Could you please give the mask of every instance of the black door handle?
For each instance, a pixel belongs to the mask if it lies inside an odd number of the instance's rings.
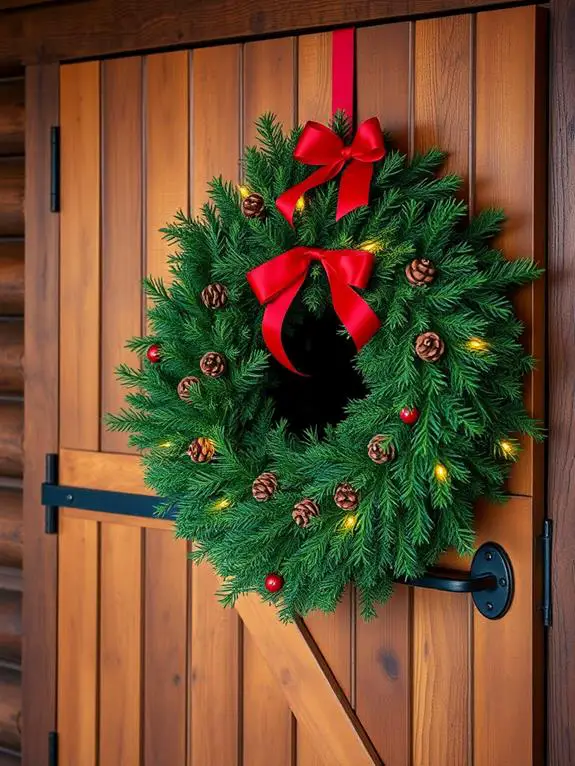
[[[430,570],[420,578],[404,581],[400,581],[410,586],[433,589],[453,593],[470,593],[474,603],[479,612],[488,619],[499,619],[509,610],[513,599],[514,585],[513,572],[510,560],[504,549],[496,543],[489,542],[480,546],[474,556],[469,573],[443,570]]]

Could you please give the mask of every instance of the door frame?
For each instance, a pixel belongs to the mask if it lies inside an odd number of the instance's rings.
[[[156,0],[144,0],[146,11],[157,16],[157,24],[130,31],[120,23],[115,37],[107,32],[106,20],[113,5],[100,0],[65,7],[67,35],[61,33],[61,9],[48,7],[10,14],[7,35],[0,39],[0,58],[20,63],[47,62],[26,67],[26,332],[24,520],[24,765],[48,766],[48,732],[55,728],[57,538],[44,533],[44,510],[40,502],[40,485],[44,477],[44,455],[58,450],[58,315],[59,293],[58,252],[58,218],[49,212],[50,178],[50,126],[58,123],[58,62],[75,58],[178,45],[253,39],[261,36],[348,23],[381,22],[447,12],[468,12],[497,5],[487,0],[388,1],[368,6],[360,0],[333,5],[305,0],[256,0],[260,14],[227,18],[224,26],[213,16],[211,29],[221,30],[213,37],[206,23],[194,26],[183,9],[177,24],[165,20]],[[575,749],[575,732],[567,723],[575,717],[575,663],[569,659],[575,640],[575,615],[571,573],[575,546],[575,485],[564,480],[575,460],[575,441],[569,436],[575,417],[575,357],[568,353],[575,344],[575,322],[566,320],[572,314],[572,288],[564,274],[575,267],[575,44],[568,33],[575,21],[575,0],[551,0],[551,26],[548,201],[549,229],[547,280],[548,298],[548,414],[547,511],[554,524],[553,573],[553,625],[548,634],[548,766],[565,766]]]

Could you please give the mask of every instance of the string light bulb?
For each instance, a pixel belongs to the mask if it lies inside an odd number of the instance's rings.
[[[357,523],[357,515],[353,514],[348,514],[343,520],[342,525],[343,529],[348,532],[353,531]]]
[[[466,343],[467,349],[473,352],[480,353],[487,351],[489,348],[489,343],[485,340],[481,338],[477,337],[471,337]]]
[[[296,206],[296,210],[300,212],[302,212],[305,208],[305,199],[303,195],[297,200]]]
[[[512,441],[508,440],[500,440],[499,443],[499,447],[503,456],[507,459],[514,459],[517,454],[517,446]]]
[[[172,447],[173,446],[173,442],[170,441],[167,441],[160,443],[158,446],[163,449],[168,449]]]
[[[225,497],[223,497],[213,503],[211,507],[213,511],[221,511],[226,509],[230,507],[232,503],[230,499]]]
[[[368,240],[360,245],[360,249],[372,253],[376,253],[382,249],[382,243],[376,240]]]
[[[241,198],[243,199],[247,198],[250,194],[250,191],[248,187],[244,185],[240,185],[238,188]]]
[[[435,478],[440,482],[447,482],[449,475],[447,469],[443,464],[439,463],[435,464],[434,472]]]

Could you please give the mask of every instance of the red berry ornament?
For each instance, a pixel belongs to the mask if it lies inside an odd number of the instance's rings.
[[[417,408],[404,407],[399,414],[400,419],[405,423],[409,425],[412,425],[416,423],[419,417],[419,412]]]
[[[284,579],[280,574],[272,573],[268,574],[265,580],[265,587],[269,592],[274,593],[280,591],[284,584]]]
[[[161,361],[161,354],[159,345],[153,343],[147,350],[146,355],[148,360],[153,364],[157,363]]]

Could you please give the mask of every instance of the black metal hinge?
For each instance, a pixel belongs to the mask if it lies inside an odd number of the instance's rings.
[[[542,549],[543,581],[543,599],[542,608],[543,622],[545,627],[550,627],[552,624],[552,588],[551,573],[552,551],[552,535],[553,529],[551,520],[547,519],[544,521],[543,532],[541,537]]]
[[[42,498],[45,505],[45,530],[46,534],[57,534],[58,530],[58,506],[49,500],[45,501],[44,492]],[[58,486],[58,454],[47,454],[45,465],[45,481],[44,486]]]
[[[51,731],[48,735],[48,762],[49,766],[57,766],[58,762],[58,737],[57,732]]]
[[[50,212],[55,213],[60,211],[60,126],[52,126],[50,129]]]

